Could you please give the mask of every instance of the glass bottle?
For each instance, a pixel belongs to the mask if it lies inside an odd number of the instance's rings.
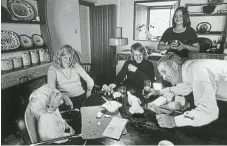
[[[215,53],[217,50],[217,44],[216,40],[213,40],[213,44],[212,51],[213,52]]]
[[[217,44],[217,52],[220,53],[222,52],[222,38],[221,35],[218,39]]]

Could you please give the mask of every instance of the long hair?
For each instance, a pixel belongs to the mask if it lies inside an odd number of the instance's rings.
[[[76,63],[77,63],[81,64],[80,57],[78,53],[78,52],[69,45],[65,45],[61,46],[59,50],[57,52],[55,57],[54,58],[54,67],[58,68],[58,69],[62,68],[62,61],[61,57],[67,55],[67,54],[71,54],[73,56],[70,59],[71,63],[70,61],[70,67],[74,67]]]
[[[143,58],[144,60],[147,59],[147,51],[145,47],[140,43],[136,42],[138,43],[134,43],[131,47],[131,60],[134,60],[133,51],[138,51],[142,53],[143,54]]]
[[[191,23],[187,9],[184,7],[179,7],[175,10],[172,20],[172,25],[175,29],[176,25],[176,22],[175,24],[174,18],[176,14],[177,11],[180,10],[182,11],[183,19],[183,27],[187,27],[191,26]]]

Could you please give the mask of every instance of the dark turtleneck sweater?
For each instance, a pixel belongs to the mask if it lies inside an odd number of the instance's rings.
[[[115,80],[115,83],[117,86],[122,83],[129,87],[133,88],[134,90],[140,94],[141,94],[144,86],[144,80],[151,80],[152,84],[154,81],[154,76],[155,78],[154,71],[154,70],[152,62],[148,60],[144,60],[140,63],[138,63],[135,61],[129,60],[125,62],[121,70],[118,74]],[[128,71],[128,65],[131,64],[137,67],[137,70],[134,72]],[[127,75],[127,78],[124,82],[124,80]]]

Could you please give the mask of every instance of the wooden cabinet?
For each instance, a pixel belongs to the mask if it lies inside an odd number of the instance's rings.
[[[39,50],[43,49],[49,53],[50,57],[50,61],[42,62],[42,64],[39,60],[38,63],[32,64],[32,62],[30,66],[23,66],[19,68],[14,69],[0,72],[2,73],[1,77],[2,81],[1,85],[1,89],[5,89],[12,86],[17,85],[26,81],[32,80],[46,75],[47,71],[47,70],[51,64],[52,57],[51,59],[51,57],[53,53],[51,41],[47,23],[46,19],[47,17],[46,9],[47,5],[47,1],[45,0],[38,0],[40,1],[33,0],[29,0],[21,1],[23,3],[24,1],[28,6],[26,7],[31,7],[34,12],[34,17],[30,20],[24,20],[13,16],[12,12],[10,13],[10,8],[8,4],[10,0],[2,0],[2,7],[7,10],[11,15],[11,19],[2,19],[2,30],[7,30],[15,32],[20,39],[20,35],[25,35],[31,38],[32,34],[37,34],[41,36],[44,41],[44,45],[43,45],[39,47],[35,46],[33,42],[33,47],[22,47],[22,45],[15,49],[9,50],[5,50],[1,49],[1,59],[7,59],[11,60],[13,58],[18,57],[22,59],[24,52],[28,52],[31,58],[31,52],[36,50],[39,53]],[[39,54],[38,54],[38,59],[40,59],[41,58]],[[17,1],[20,2],[20,1],[20,0]]]
[[[191,25],[197,32],[198,37],[204,37],[208,38],[213,41],[213,43],[214,47],[217,42],[218,42],[221,44],[215,52],[220,53],[222,54],[227,46],[226,45],[226,40],[227,30],[226,32],[227,26],[227,3],[217,4],[219,5],[210,6],[207,10],[207,5],[209,4],[203,3],[187,3],[186,6],[190,15]],[[208,25],[208,31],[206,31],[202,32],[198,30],[198,28],[205,27],[206,24],[209,24]],[[206,10],[203,9],[204,6],[206,6]],[[199,25],[201,22],[203,26]],[[213,10],[212,12],[212,8],[213,6]],[[210,13],[208,12],[206,11],[210,11]],[[203,25],[205,23],[207,23],[204,25]],[[206,13],[203,12],[205,11]],[[200,26],[202,27],[197,27]]]

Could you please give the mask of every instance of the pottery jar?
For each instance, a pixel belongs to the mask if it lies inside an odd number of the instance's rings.
[[[36,64],[39,63],[39,55],[37,50],[32,51],[30,52],[31,54],[31,60],[32,64]]]
[[[45,57],[44,59],[45,51],[44,49],[40,49],[39,52],[40,62],[45,62]]]
[[[31,60],[30,53],[28,52],[24,52],[22,55],[23,63],[24,67],[32,65],[31,64]]]
[[[13,59],[12,57],[13,63],[14,68],[18,68],[22,67],[22,58],[20,57],[14,57]]]
[[[12,70],[13,68],[13,66],[12,59],[5,59],[1,60],[1,70],[4,71]]]

